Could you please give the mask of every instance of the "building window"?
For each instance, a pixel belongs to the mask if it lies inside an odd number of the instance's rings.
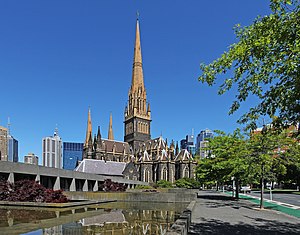
[[[183,177],[189,178],[189,167],[187,166],[186,165],[183,171]]]
[[[174,180],[174,170],[172,168],[170,174],[170,179],[172,180],[170,180],[173,184]]]
[[[167,169],[165,166],[162,170],[162,180],[167,180],[167,175],[168,177],[167,173]]]
[[[145,168],[144,173],[144,181],[146,182],[150,182],[150,173],[148,169],[149,168]]]

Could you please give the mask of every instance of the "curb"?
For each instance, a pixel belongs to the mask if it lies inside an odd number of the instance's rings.
[[[187,235],[189,231],[191,223],[192,212],[195,206],[196,202],[197,201],[191,201],[187,208],[182,212],[180,216],[171,227],[170,231],[165,234],[167,235]]]

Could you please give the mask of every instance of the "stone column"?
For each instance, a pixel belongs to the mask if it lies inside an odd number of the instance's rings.
[[[76,191],[76,187],[75,178],[72,178],[71,185],[70,184],[70,189],[68,190],[72,191]]]
[[[88,180],[85,180],[82,191],[86,192],[87,190],[88,192]]]
[[[60,190],[61,189],[60,184],[60,177],[57,177],[55,183],[53,187],[53,190]]]
[[[14,183],[14,174],[12,171],[9,175],[8,180],[10,183]]]
[[[93,188],[93,191],[98,191],[98,180],[96,180]]]

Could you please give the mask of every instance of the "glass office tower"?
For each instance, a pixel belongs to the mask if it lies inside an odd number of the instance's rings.
[[[70,170],[74,170],[77,164],[77,161],[81,161],[82,160],[83,148],[83,143],[77,143],[67,142],[63,142],[63,169]]]

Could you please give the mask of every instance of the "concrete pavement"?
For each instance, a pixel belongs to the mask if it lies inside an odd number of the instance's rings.
[[[196,203],[192,213],[192,223],[190,227],[189,235],[196,234],[244,234],[300,234],[300,219],[284,214],[279,211],[270,210],[268,209],[260,210],[257,204],[255,204],[251,201],[242,199],[238,201],[232,200],[231,196],[226,195],[215,191],[200,191],[196,200]]]

